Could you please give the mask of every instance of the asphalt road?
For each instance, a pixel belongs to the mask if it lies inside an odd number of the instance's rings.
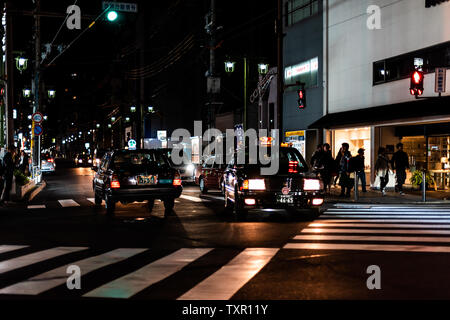
[[[219,191],[202,196],[196,186],[185,186],[182,197],[177,200],[172,214],[164,218],[163,203],[157,202],[153,211],[149,214],[144,203],[118,205],[115,218],[106,217],[104,206],[96,209],[93,203],[92,172],[89,168],[65,168],[58,166],[56,174],[45,177],[48,186],[30,204],[0,209],[0,299],[51,299],[62,298],[92,300],[98,299],[243,300],[378,299],[450,299],[450,208],[435,206],[424,207],[333,205],[313,223],[299,216],[292,216],[283,211],[251,212],[246,221],[239,221],[225,213]],[[81,273],[81,288],[69,290],[67,286],[67,266],[79,265]],[[379,284],[380,288],[369,289],[367,283],[374,271],[368,272],[369,265],[379,267],[379,283],[371,277],[370,284]]]

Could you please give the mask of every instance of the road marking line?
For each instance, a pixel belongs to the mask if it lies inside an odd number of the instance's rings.
[[[397,223],[446,223],[450,223],[449,219],[442,220],[444,219],[422,219],[418,218],[416,219],[374,219],[359,220],[338,219],[332,220],[322,219],[314,221],[316,222],[341,223],[356,223],[360,222],[381,223],[390,223],[388,222]]]
[[[0,245],[0,253],[4,253],[20,249],[28,247],[29,246],[17,245]]]
[[[58,200],[58,201],[61,205],[63,207],[71,207],[80,206],[80,204],[79,204],[73,200],[71,199],[66,199],[64,200]]]
[[[359,227],[382,228],[417,228],[424,229],[422,228],[437,229],[450,229],[450,224],[442,225],[435,225],[413,224],[380,224],[372,223],[374,224],[362,223],[339,223],[341,224],[333,223],[312,223],[307,227]]]
[[[184,198],[183,199],[195,202],[209,202],[210,200],[198,198],[199,197],[194,197],[185,195],[181,195],[180,198]]]
[[[327,241],[331,240],[360,241],[390,241],[413,242],[435,242],[450,243],[450,237],[418,237],[396,236],[392,237],[384,236],[360,236],[338,235],[299,235],[295,237],[294,236],[294,240],[308,240]]]
[[[0,274],[26,266],[40,262],[59,256],[79,251],[86,250],[86,247],[58,247],[54,248],[41,251],[11,259],[0,262]]]
[[[45,209],[46,207],[46,205],[29,205],[28,204],[27,209]]]
[[[148,249],[120,248],[115,250],[96,256],[71,263],[61,267],[52,270],[2,289],[0,289],[0,294],[17,294],[36,295],[65,283],[69,275],[67,272],[67,268],[72,265],[75,265],[79,267],[83,276],[93,271],[129,258],[137,254],[147,250]]]
[[[176,300],[228,300],[267,264],[279,250],[278,248],[247,248],[219,270],[204,280],[187,292]]]
[[[95,198],[87,198],[87,200],[94,204],[95,204]]]
[[[315,228],[307,228],[300,231],[303,233],[345,233],[352,234],[350,233],[359,234],[372,234],[370,233],[377,234],[422,234],[445,235],[450,235],[450,231],[440,230],[394,230],[372,229],[337,229]]]
[[[392,251],[415,252],[420,252],[443,253],[450,253],[450,247],[429,246],[407,245],[394,245],[386,244],[382,245],[372,244],[339,244],[317,243],[288,243],[282,248],[287,249],[293,249],[316,250],[344,250],[367,251]]]
[[[128,298],[134,295],[148,287],[166,278],[179,271],[190,263],[196,260],[213,249],[207,248],[203,249],[191,248],[183,248],[169,255],[149,264],[138,270],[108,283],[89,292],[83,296],[88,297],[119,298]]]

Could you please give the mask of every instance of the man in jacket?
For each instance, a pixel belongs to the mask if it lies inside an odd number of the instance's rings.
[[[336,158],[339,159],[339,171],[340,175],[339,184],[341,187],[341,192],[340,197],[345,197],[349,198],[353,184],[352,180],[350,178],[351,169],[350,166],[350,160],[352,157],[349,151],[349,143],[342,143],[341,154]]]
[[[15,154],[15,149],[12,145],[8,148],[8,152],[5,155],[3,159],[4,173],[4,189],[2,199],[0,200],[0,204],[6,203],[10,201],[10,193],[12,186],[13,177],[15,166],[14,160]]]
[[[391,162],[392,166],[393,169],[396,174],[397,185],[395,186],[395,190],[396,192],[400,192],[401,195],[404,195],[403,188],[403,184],[405,183],[406,177],[406,169],[409,169],[409,161],[407,153],[403,151],[403,145],[402,143],[398,143],[396,147],[397,147],[397,152],[395,152],[392,158]]]
[[[353,158],[352,161],[353,170],[357,173],[358,180],[361,180],[362,192],[367,192],[366,188],[366,184],[365,163],[365,159],[364,155],[365,149],[361,148],[358,151],[358,155]]]

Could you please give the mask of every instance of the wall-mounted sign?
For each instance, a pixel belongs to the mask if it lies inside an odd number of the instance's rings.
[[[435,92],[437,93],[441,93],[446,92],[446,68],[436,68],[436,73],[435,71],[436,76],[435,83]]]
[[[306,87],[312,87],[318,85],[318,77],[319,61],[318,56],[314,58],[300,63],[295,65],[286,67],[284,72],[285,78],[285,84],[289,85],[290,84],[294,84],[297,82],[305,83]]]

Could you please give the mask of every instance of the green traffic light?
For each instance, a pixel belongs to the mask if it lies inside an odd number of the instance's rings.
[[[107,14],[107,19],[112,22],[113,21],[115,21],[118,17],[118,15],[116,11],[109,11]]]

